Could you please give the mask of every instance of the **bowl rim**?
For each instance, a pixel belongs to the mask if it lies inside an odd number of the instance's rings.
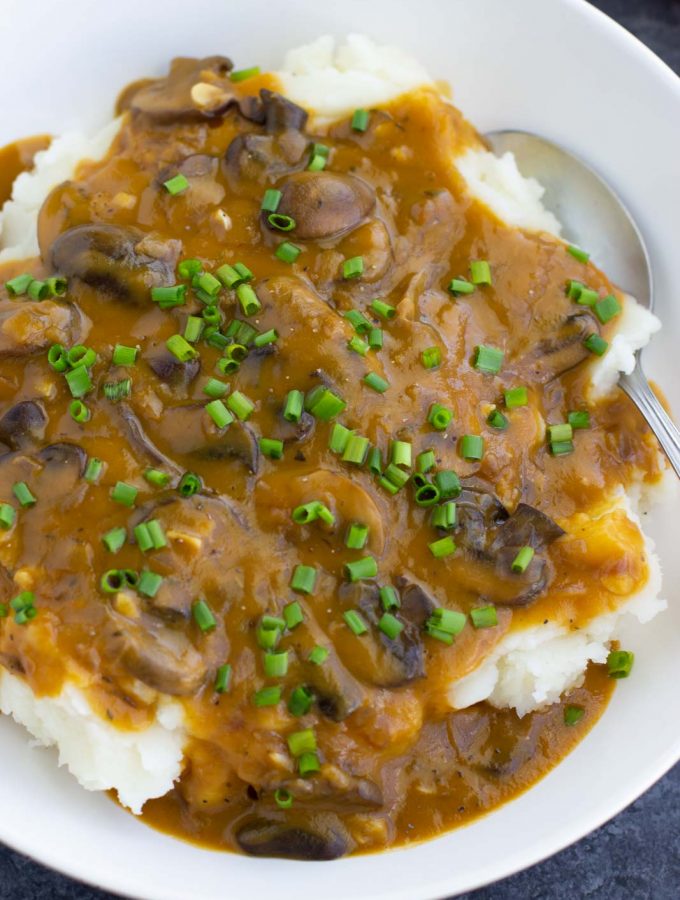
[[[484,887],[529,868],[554,855],[587,836],[617,815],[648,790],[680,760],[680,732],[676,737],[637,780],[633,780],[607,805],[603,804],[587,816],[574,818],[547,832],[521,855],[511,859],[501,857],[499,862],[492,857],[483,873],[457,882],[455,895]],[[92,864],[82,858],[78,867],[74,858],[65,860],[49,846],[42,847],[38,856],[28,837],[7,830],[0,817],[0,841],[12,850],[77,882],[124,897],[142,898],[134,878],[124,866],[111,867],[106,874],[106,883],[102,884],[102,875],[88,869]],[[680,77],[642,41],[603,11],[595,7],[587,0],[552,0],[556,10],[561,6],[574,10],[593,26],[633,53],[639,63],[664,82],[667,88],[676,95],[680,110]],[[416,896],[412,888],[391,884],[383,886],[372,884],[366,896],[374,900],[422,900],[434,900],[451,895],[451,876],[430,880]],[[381,855],[404,854],[436,838],[382,851]],[[179,894],[163,886],[152,894],[153,900],[178,900]],[[494,814],[494,809],[469,823]],[[559,768],[560,764],[546,773],[546,777]],[[356,893],[352,900],[361,900]]]

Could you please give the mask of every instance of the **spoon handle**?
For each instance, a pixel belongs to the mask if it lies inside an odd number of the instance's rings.
[[[645,419],[658,440],[663,450],[676,473],[680,478],[680,432],[664,409],[649,385],[638,358],[635,368],[630,375],[622,374],[619,381],[621,387],[635,404]]]

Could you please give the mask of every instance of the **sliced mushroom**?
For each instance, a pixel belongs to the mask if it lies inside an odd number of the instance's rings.
[[[335,640],[338,652],[347,668],[357,677],[377,687],[393,688],[412,682],[425,674],[424,655],[421,628],[408,620],[404,620],[405,627],[395,639],[390,639],[376,628],[360,642],[353,641],[349,646],[346,641]],[[337,594],[344,607],[358,609],[370,623],[377,626],[382,613],[377,585],[369,583],[342,585]]]
[[[303,412],[298,422],[289,422],[281,417],[276,422],[271,432],[271,436],[280,440],[287,444],[297,443],[302,444],[309,440],[314,435],[316,420],[308,412]]]
[[[521,364],[529,367],[532,379],[541,383],[547,383],[578,365],[591,355],[583,341],[592,333],[599,333],[599,326],[595,318],[587,310],[567,316],[551,335],[539,341],[533,348],[530,353],[521,360]]]
[[[175,280],[175,266],[182,244],[176,240],[159,240],[135,228],[108,224],[88,224],[77,226],[62,233],[54,242],[51,248],[51,261],[54,268],[66,276],[79,278],[86,283],[123,300],[135,303],[147,303],[151,287],[173,285]]]
[[[336,174],[329,172],[311,172],[305,171],[289,176],[280,187],[282,194],[276,213],[286,215],[295,219],[294,237],[301,240],[322,240],[336,237],[357,227],[375,207],[375,195],[373,189],[358,177],[348,174]],[[268,225],[268,217],[264,214],[264,220]]]
[[[139,420],[131,408],[127,403],[121,402],[115,406],[115,412],[119,417],[121,425],[121,432],[125,434],[133,448],[137,451],[148,464],[161,467],[169,473],[177,474],[181,471],[175,462],[159,450],[146,433]]]
[[[366,691],[341,662],[335,650],[322,630],[308,612],[305,621],[305,628],[296,629],[293,633],[291,641],[299,661],[302,680],[313,691],[320,711],[328,718],[335,722],[343,721],[366,701]],[[322,666],[309,661],[309,653],[317,645],[326,647],[330,652]]]
[[[303,860],[332,860],[345,855],[352,847],[350,839],[338,816],[330,813],[316,814],[305,822],[304,827],[275,820],[259,819],[250,822],[237,831],[236,838],[241,849],[251,855],[263,857],[278,857]]]
[[[52,344],[56,343],[68,346],[80,340],[86,327],[87,320],[74,305],[46,300],[42,302],[26,302],[10,301],[0,302],[0,358],[11,356],[22,356],[45,350]]]
[[[0,418],[0,441],[13,450],[21,450],[33,445],[43,438],[47,421],[47,416],[43,405],[39,401],[31,400],[25,400],[17,403],[10,407]]]
[[[287,130],[304,131],[308,118],[308,113],[302,108],[280,94],[263,88],[260,92],[265,129],[269,134]]]
[[[466,481],[460,494],[456,499],[456,506],[458,529],[456,533],[456,541],[457,545],[480,555],[486,554],[490,529],[507,519],[507,511],[495,494],[487,488],[477,484]]]
[[[160,191],[166,193],[162,186],[165,181],[179,173],[185,176],[190,182],[190,190],[186,195],[186,201],[190,209],[197,210],[219,204],[225,196],[225,190],[223,186],[217,179],[219,173],[220,163],[219,158],[205,154],[194,154],[185,158],[178,164],[164,167],[159,173],[156,180]]]
[[[87,461],[87,454],[83,448],[78,445],[65,442],[61,442],[44,446],[37,454],[37,459],[45,466],[49,466],[53,472],[69,468],[79,477],[85,472]]]
[[[295,170],[301,164],[307,145],[307,140],[300,132],[290,131],[281,135],[243,134],[237,135],[226,150],[224,165],[230,188],[236,193],[242,193],[244,189],[244,182],[261,182],[265,180],[272,181]]]
[[[184,633],[170,628],[152,616],[144,615],[139,619],[133,620],[111,611],[111,620],[104,637],[105,656],[111,661],[119,662],[131,675],[150,687],[162,693],[175,696],[187,696],[196,692],[207,676],[207,667],[201,655],[193,646]]]
[[[538,551],[543,549],[565,534],[564,530],[551,518],[536,508],[524,503],[520,503],[512,514],[498,529],[490,549],[492,554],[504,547],[516,547],[529,546]]]
[[[503,720],[509,713],[505,710],[495,710],[485,704],[479,705],[453,713],[448,720],[448,728],[452,744],[456,749],[462,761],[482,775],[495,778],[510,777],[522,767],[536,752],[544,724],[539,716],[527,716],[520,722],[513,720],[512,740],[497,741],[496,736],[503,727]]]
[[[205,411],[204,404],[190,404],[189,405],[166,408],[158,421],[148,423],[149,432],[172,448],[174,453],[206,459],[219,460],[234,459],[244,464],[251,473],[258,472],[260,456],[257,437],[248,424],[237,419],[225,429],[218,429]]]
[[[200,371],[201,364],[198,356],[183,363],[162,344],[153,343],[143,354],[143,358],[160,380],[173,387],[186,387],[196,378]]]
[[[276,787],[286,789],[300,801],[313,802],[316,808],[320,808],[329,803],[341,804],[346,812],[380,808],[383,804],[383,794],[381,788],[373,780],[355,776],[335,765],[325,764],[317,775],[313,779],[295,778],[277,782]]]

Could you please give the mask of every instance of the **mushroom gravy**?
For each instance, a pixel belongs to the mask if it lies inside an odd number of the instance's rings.
[[[591,666],[583,684],[560,703],[522,718],[484,703],[453,713],[446,695],[451,682],[472,671],[511,629],[550,621],[572,628],[616,607],[647,581],[647,564],[640,530],[610,501],[619,486],[660,476],[657,447],[640,416],[622,392],[589,401],[592,337],[610,339],[623,298],[602,273],[554,237],[509,228],[469,194],[452,157],[481,140],[456,110],[426,89],[313,134],[304,111],[279,95],[271,75],[232,82],[227,59],[176,60],[167,78],[137,83],[121,95],[122,127],[104,161],[81,163],[76,177],[52,190],[39,215],[40,259],[3,265],[0,293],[0,498],[15,514],[0,536],[0,663],[26,680],[36,695],[56,695],[69,678],[82,687],[96,711],[122,730],[153,722],[160,695],[175,697],[185,708],[188,737],[184,775],[169,796],[146,803],[144,819],[158,828],[214,847],[319,860],[429,837],[506,801],[553,767],[601,714],[612,688],[605,668]],[[23,272],[66,278],[66,287],[10,289]],[[582,426],[546,434],[546,425],[566,426],[575,411]]]

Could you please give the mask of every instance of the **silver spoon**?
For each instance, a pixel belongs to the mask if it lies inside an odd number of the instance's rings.
[[[653,282],[650,261],[642,235],[624,204],[604,180],[582,161],[556,144],[529,132],[500,130],[485,135],[494,153],[501,154],[509,151],[514,154],[521,174],[535,178],[546,188],[542,203],[562,222],[564,239],[588,250],[593,258],[614,283],[635,297],[641,305],[651,310],[653,306]],[[651,389],[641,366],[641,354],[638,350],[634,370],[630,375],[622,374],[619,379],[619,385],[636,405],[655,435],[676,473],[680,478],[680,433]]]

